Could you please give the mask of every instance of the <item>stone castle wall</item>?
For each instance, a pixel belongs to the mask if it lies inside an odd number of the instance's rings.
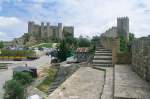
[[[132,67],[135,72],[140,76],[147,81],[149,81],[150,83],[150,36],[146,37],[145,37],[137,39],[133,42],[132,47]]]
[[[25,33],[22,37],[18,38],[17,38],[14,40],[12,41],[15,42],[14,45],[18,45],[18,44],[29,46],[36,44],[38,42],[45,42],[49,40],[58,40],[63,39],[69,36],[74,37],[74,27],[72,26],[64,26],[63,28],[62,23],[58,23],[58,25],[56,26],[49,25],[51,24],[47,22],[45,25],[42,21],[41,24],[42,25],[36,24],[32,21],[29,21],[28,24],[28,33]],[[20,42],[22,43],[17,43]]]
[[[35,37],[36,40],[37,38],[40,39],[44,39],[53,38],[62,39],[64,38],[66,33],[68,33],[72,35],[73,37],[74,33],[74,27],[72,26],[64,26],[63,28],[62,23],[58,23],[58,25],[56,26],[49,25],[51,24],[47,22],[46,26],[42,21],[41,24],[41,25],[36,24],[32,21],[29,22],[28,23],[28,33],[29,33],[34,37]],[[65,30],[65,34],[64,32]]]

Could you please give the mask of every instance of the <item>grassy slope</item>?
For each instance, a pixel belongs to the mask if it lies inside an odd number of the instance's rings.
[[[43,47],[49,48],[53,48],[59,43],[42,43],[40,44],[35,45],[30,47],[33,48],[38,47],[36,48]]]

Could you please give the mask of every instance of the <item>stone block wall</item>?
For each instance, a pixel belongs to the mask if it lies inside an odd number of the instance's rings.
[[[134,40],[134,41],[132,45],[132,67],[135,72],[144,79],[149,82],[150,82],[150,36],[146,37],[144,37]]]
[[[114,65],[117,61],[117,53],[119,52],[120,46],[120,42],[119,38],[113,38],[105,37],[101,36],[100,41],[102,42],[100,42],[103,47],[110,50],[111,52],[112,50],[112,61]]]
[[[102,46],[106,48],[107,49],[112,50],[113,46],[113,38],[105,37],[101,37],[101,40],[100,38]]]

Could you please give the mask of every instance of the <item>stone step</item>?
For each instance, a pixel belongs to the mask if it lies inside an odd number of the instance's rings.
[[[111,53],[111,51],[97,51],[94,53]]]
[[[100,49],[96,49],[96,51],[110,51],[110,50],[102,48]]]
[[[100,48],[95,48],[98,50],[108,50],[110,49]]]
[[[93,60],[93,64],[112,64],[112,60]]]
[[[96,49],[106,49],[103,47],[96,47]]]
[[[112,60],[112,56],[94,56],[94,60]]]
[[[95,53],[95,56],[112,56],[112,53]]]
[[[0,69],[7,69],[9,67],[5,66],[0,66]]]
[[[92,64],[93,66],[98,67],[113,67],[113,64]]]

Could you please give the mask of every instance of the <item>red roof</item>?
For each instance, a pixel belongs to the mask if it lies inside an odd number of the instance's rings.
[[[90,50],[86,47],[79,47],[81,48],[77,48],[76,51],[77,52],[88,52]]]

